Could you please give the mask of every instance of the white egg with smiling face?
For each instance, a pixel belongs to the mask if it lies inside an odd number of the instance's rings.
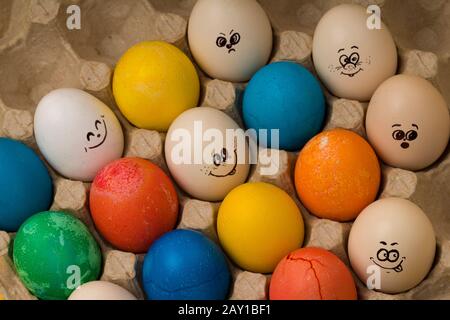
[[[358,5],[345,4],[334,7],[321,18],[315,31],[313,41],[313,59],[316,70],[320,78],[331,93],[338,97],[353,100],[368,101],[376,89],[382,82],[396,73],[397,65],[397,49],[391,34],[384,23],[380,23],[380,29],[376,28],[376,24],[371,25],[373,14],[367,13],[366,8]]]
[[[262,7],[254,0],[199,0],[194,7],[189,20],[188,35],[190,49],[197,63],[209,76],[222,80],[234,82],[241,82],[249,80],[253,74],[267,63],[271,53],[273,37],[270,21]]]
[[[37,107],[34,119],[34,132],[38,147],[50,165],[62,175],[73,180],[86,181],[92,181],[98,171],[112,161],[121,157],[123,152],[124,144],[123,132],[120,123],[109,107],[95,97],[79,89],[66,88],[54,90],[42,98]]]

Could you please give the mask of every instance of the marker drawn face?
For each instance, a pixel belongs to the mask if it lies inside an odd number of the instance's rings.
[[[108,133],[107,126],[104,117],[104,115],[101,115],[100,118],[95,120],[94,125],[94,130],[90,131],[86,134],[87,146],[84,148],[86,153],[89,150],[95,149],[101,146],[106,140]]]
[[[206,175],[218,178],[222,178],[224,177],[236,175],[237,161],[238,163],[237,150],[236,146],[233,151],[234,152],[229,152],[226,148],[222,148],[220,151],[212,154],[212,165],[207,165],[202,168],[202,172]]]
[[[230,54],[237,51],[235,47],[240,43],[241,37],[239,33],[234,31],[235,30],[231,30],[228,36],[224,33],[220,33],[216,40],[216,43],[217,47],[222,48],[226,47],[228,54]]]
[[[370,257],[370,259],[374,264],[383,269],[388,273],[392,271],[399,273],[403,271],[403,267],[402,265],[406,257],[400,257],[400,253],[397,249],[399,244],[396,242],[389,244],[384,241],[380,241],[380,248],[377,252],[375,256]]]
[[[412,129],[411,129],[407,131],[403,129],[401,124],[394,124],[392,127],[394,130],[392,134],[393,139],[397,141],[400,141],[401,143],[400,145],[402,149],[407,149],[410,147],[410,143],[418,138],[418,132],[419,128],[418,125],[414,124],[411,125]]]
[[[347,77],[353,78],[359,73],[364,71],[364,65],[371,65],[371,57],[367,57],[364,61],[360,53],[359,46],[353,45],[349,48],[342,48],[338,49],[337,53],[337,57],[338,63],[329,65],[329,72],[337,72],[341,75]]]

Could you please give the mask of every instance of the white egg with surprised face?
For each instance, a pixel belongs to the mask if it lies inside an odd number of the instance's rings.
[[[34,120],[34,130],[37,143],[40,150],[50,165],[62,175],[68,178],[81,181],[92,181],[98,171],[107,164],[122,156],[124,145],[123,131],[118,120],[109,107],[95,97],[79,89],[66,88],[54,90],[42,98],[36,109]]]
[[[393,39],[387,27],[377,16],[367,12],[365,8],[358,5],[344,4],[333,8],[324,15],[319,22],[314,34],[313,43],[313,59],[316,70],[320,78],[327,88],[337,97],[361,101],[368,101],[376,89],[382,82],[396,73],[397,65],[397,50]]]
[[[188,35],[190,49],[197,63],[211,77],[227,81],[240,82],[249,80],[255,72],[266,64],[271,53],[273,36],[270,22],[263,8],[254,0],[199,0],[194,7],[189,20]]]

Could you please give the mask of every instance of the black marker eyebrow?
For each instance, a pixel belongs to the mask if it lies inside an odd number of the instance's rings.
[[[234,31],[234,29],[232,29],[230,33],[230,36]]]
[[[414,124],[411,125],[416,128],[418,130],[419,129],[418,125]]]
[[[352,46],[351,49],[358,49],[360,48],[356,46]]]
[[[387,245],[387,243],[383,241],[380,241],[380,244]]]
[[[344,48],[340,49],[339,48],[338,53],[339,53],[345,50]]]
[[[225,36],[225,34],[223,33],[219,33],[219,35],[221,35]]]
[[[399,124],[396,124],[392,125],[392,127],[401,127],[401,125]]]
[[[398,243],[397,242],[393,242],[392,244],[391,242],[391,246],[398,245]]]

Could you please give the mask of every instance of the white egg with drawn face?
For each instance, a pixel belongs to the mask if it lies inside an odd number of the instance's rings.
[[[201,200],[210,201],[221,201],[232,189],[245,182],[249,172],[248,144],[243,131],[234,120],[221,111],[207,107],[197,107],[189,110],[181,114],[172,124],[167,134],[165,144],[165,156],[168,167],[175,180],[182,189],[192,196]]]
[[[263,8],[254,0],[198,0],[193,9],[189,20],[188,35],[190,49],[196,61],[204,72],[213,78],[234,82],[241,82],[249,80],[253,75],[257,71],[267,63],[272,50],[273,35],[270,22]]]
[[[418,285],[428,274],[434,261],[436,242],[433,226],[425,213],[416,205],[410,201],[398,198],[386,198],[374,202],[362,211],[355,221],[351,229],[348,242],[348,249],[349,259],[353,269],[363,283],[373,289],[387,293],[398,293],[406,291]]]
[[[358,5],[344,4],[335,7],[328,11],[320,20],[315,31],[313,41],[313,59],[316,70],[320,78],[331,93],[337,97],[361,101],[368,101],[376,89],[382,82],[396,73],[397,65],[397,50],[393,39],[386,25],[380,21],[380,28],[371,24],[372,13],[367,13],[366,8]]]
[[[34,130],[36,141],[41,152],[51,166],[62,175],[70,179],[82,181],[92,181],[98,171],[106,165],[122,156],[124,145],[123,131],[119,122],[115,115],[108,106],[95,97],[79,89],[65,88],[52,91],[42,98],[37,107],[34,118]]]

